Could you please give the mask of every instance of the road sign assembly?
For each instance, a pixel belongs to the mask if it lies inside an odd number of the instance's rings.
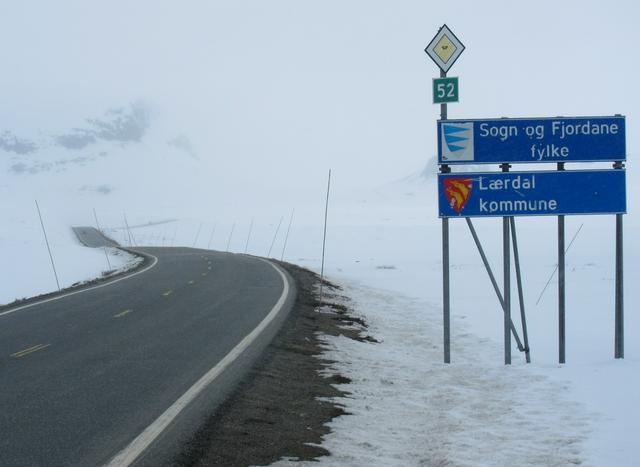
[[[424,50],[440,68],[440,78],[433,78],[433,102],[440,105],[440,119],[437,123],[438,189],[439,216],[442,220],[443,334],[444,363],[451,363],[451,296],[449,219],[464,218],[473,238],[500,304],[504,317],[504,362],[511,365],[511,340],[513,335],[519,351],[523,352],[529,364],[530,356],[515,218],[522,216],[557,216],[558,286],[558,339],[559,363],[565,363],[565,254],[565,215],[612,214],[616,217],[615,240],[615,322],[614,357],[624,358],[623,253],[623,216],[626,212],[626,177],[624,166],[626,159],[626,125],[624,116],[465,119],[448,120],[447,103],[458,101],[458,78],[445,76],[465,48],[445,23]],[[502,258],[503,280],[501,291],[471,219],[478,217],[502,217]],[[515,268],[523,341],[511,318],[512,301],[511,296],[512,258]],[[568,163],[593,163],[613,162],[612,169],[568,170]],[[452,172],[452,168],[467,164],[495,164],[497,170],[478,172],[464,171]],[[513,164],[556,164],[555,170],[511,171]]]

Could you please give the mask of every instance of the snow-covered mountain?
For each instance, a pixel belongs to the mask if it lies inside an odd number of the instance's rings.
[[[56,289],[35,201],[39,204],[62,286],[66,287],[80,280],[91,278],[107,268],[103,253],[79,247],[70,230],[71,225],[95,225],[94,208],[103,227],[113,229],[122,227],[125,212],[134,225],[163,219],[190,216],[187,209],[180,212],[180,204],[197,191],[203,179],[195,151],[186,136],[179,134],[167,138],[167,132],[157,133],[153,111],[141,101],[108,110],[102,115],[79,121],[78,126],[62,131],[48,131],[44,129],[30,129],[28,136],[9,130],[0,133],[0,191],[3,201],[0,205],[0,213],[5,227],[0,234],[0,256],[5,264],[12,264],[12,270],[0,287],[0,302],[9,302],[15,299]],[[123,263],[115,256],[114,265]],[[112,230],[117,237],[119,230]]]

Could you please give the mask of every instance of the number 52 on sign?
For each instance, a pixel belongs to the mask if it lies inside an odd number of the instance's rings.
[[[433,103],[438,104],[455,102],[459,102],[458,83],[458,77],[447,77],[443,78],[433,78]]]

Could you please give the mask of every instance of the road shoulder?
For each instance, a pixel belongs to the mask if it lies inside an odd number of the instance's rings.
[[[210,417],[170,465],[191,466],[205,466],[218,465],[233,466],[266,465],[283,458],[312,460],[330,454],[320,446],[323,436],[330,432],[326,424],[336,417],[345,414],[344,409],[333,400],[349,395],[335,387],[349,380],[338,375],[325,376],[322,370],[330,363],[322,357],[323,347],[321,335],[342,335],[355,339],[365,339],[363,327],[343,326],[343,324],[359,324],[347,315],[343,305],[327,305],[319,312],[316,291],[320,278],[312,272],[287,263],[278,263],[294,278],[298,292],[296,302],[286,323],[253,368],[233,393]]]

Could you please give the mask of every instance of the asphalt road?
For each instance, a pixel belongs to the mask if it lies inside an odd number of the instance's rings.
[[[155,465],[165,462],[181,438],[188,437],[202,415],[199,411],[211,411],[250,363],[250,356],[267,344],[290,309],[294,293],[288,279],[272,264],[253,257],[184,248],[138,248],[143,252],[156,258],[158,263],[146,271],[117,282],[0,315],[0,466],[105,465],[142,433],[142,455],[120,457],[124,465],[136,458],[136,465]],[[185,403],[184,396],[199,380],[206,388]],[[247,338],[259,326],[267,326],[249,347]],[[230,363],[226,370],[212,375],[212,369],[220,369],[221,361]],[[176,411],[179,415],[174,420],[166,418]],[[157,425],[160,415],[166,429]],[[203,383],[203,374],[214,381]],[[147,431],[155,424],[157,434]]]
[[[119,247],[120,245],[116,242],[102,234],[101,232],[96,229],[92,227],[72,227],[72,229],[78,238],[85,246],[94,248],[97,247],[102,247],[106,246],[111,247]]]

